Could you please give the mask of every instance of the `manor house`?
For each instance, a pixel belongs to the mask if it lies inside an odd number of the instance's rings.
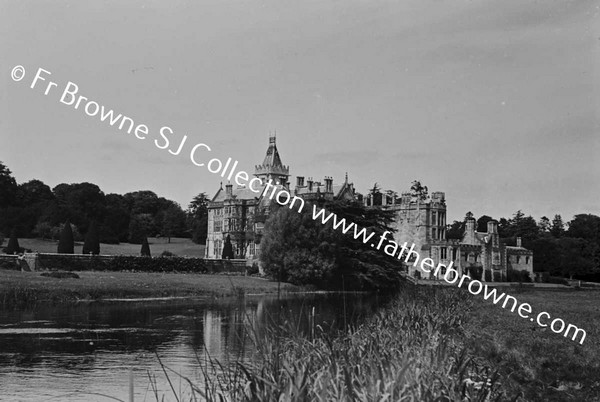
[[[260,241],[273,200],[267,196],[267,183],[271,180],[278,189],[284,189],[294,196],[310,202],[320,199],[333,200],[358,200],[364,202],[367,207],[388,209],[395,212],[395,241],[399,244],[407,242],[409,247],[413,242],[421,259],[428,257],[447,266],[452,262],[452,267],[461,273],[479,272],[483,280],[496,281],[504,280],[509,269],[528,271],[533,279],[533,253],[522,247],[519,237],[515,246],[510,246],[498,237],[498,221],[489,221],[486,232],[476,232],[476,221],[472,217],[465,221],[465,231],[462,239],[446,239],[446,208],[445,192],[434,192],[429,196],[423,197],[407,192],[398,197],[394,191],[381,192],[375,189],[366,197],[356,192],[353,184],[348,182],[347,174],[343,183],[336,184],[331,177],[326,176],[321,183],[309,177],[297,176],[294,191],[290,187],[290,168],[283,164],[276,145],[276,138],[271,135],[263,163],[255,166],[254,176],[262,181],[257,193],[246,186],[221,185],[208,204],[208,230],[205,257],[211,259],[222,259],[225,242],[229,236],[235,259],[256,260],[260,251]],[[408,274],[414,277],[432,277],[433,273],[427,273],[408,263]],[[441,279],[446,270],[442,270],[436,279]]]
[[[294,196],[310,201],[321,199],[331,200],[338,199],[354,199],[359,196],[355,191],[353,184],[348,182],[347,174],[344,182],[340,184],[335,184],[332,177],[325,177],[322,182],[300,176],[296,177],[295,189],[291,192],[289,167],[283,164],[276,145],[276,137],[271,136],[263,163],[255,166],[254,176],[261,180],[261,186],[254,185],[254,189],[259,188],[260,192],[254,192],[246,186],[234,186],[230,184],[225,184],[225,189],[221,186],[208,204],[208,231],[207,235],[205,257],[211,259],[221,259],[224,245],[228,236],[232,245],[234,258],[250,261],[256,259],[260,251],[260,239],[263,233],[265,221],[269,214],[272,200],[267,196],[267,184],[270,180],[280,189],[284,189]]]

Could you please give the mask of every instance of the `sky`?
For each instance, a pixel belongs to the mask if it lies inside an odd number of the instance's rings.
[[[207,144],[211,151],[201,148],[195,153],[198,164],[214,158],[238,160],[240,169],[251,174],[264,157],[270,134],[276,132],[277,144],[283,163],[290,166],[292,184],[297,176],[344,180],[345,171],[359,192],[366,193],[376,181],[381,188],[404,192],[416,178],[433,191],[445,191],[449,220],[462,219],[468,210],[476,216],[509,217],[518,209],[537,218],[561,214],[566,221],[578,213],[600,214],[600,5],[595,1],[466,0],[204,1],[0,1],[0,157],[20,183],[36,178],[53,187],[60,183],[92,182],[106,193],[150,190],[185,206],[201,191],[213,196],[224,178],[192,163],[189,153],[194,144]],[[85,100],[78,109],[59,101],[69,81],[79,86],[77,94],[149,127],[144,140],[85,113]],[[166,125],[172,129],[169,149],[158,149],[164,142],[158,131]],[[23,66],[25,73],[19,82],[10,77],[15,66]],[[178,155],[169,154],[185,136],[189,137]],[[39,67],[49,72],[31,88]],[[44,95],[48,82],[57,83]]]

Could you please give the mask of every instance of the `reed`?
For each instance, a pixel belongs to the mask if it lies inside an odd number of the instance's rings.
[[[407,286],[401,289],[394,301],[358,327],[346,329],[339,333],[328,333],[316,324],[306,333],[299,333],[296,321],[290,317],[272,317],[276,324],[259,334],[249,326],[246,334],[252,341],[256,351],[250,358],[239,357],[234,361],[221,362],[206,355],[205,359],[198,358],[203,377],[199,382],[184,378],[190,387],[191,396],[184,400],[231,401],[413,401],[489,401],[509,399],[503,391],[498,373],[483,362],[472,356],[462,343],[463,324],[472,301],[466,293],[451,289],[428,289]],[[311,312],[307,310],[305,318],[296,318],[310,320]]]

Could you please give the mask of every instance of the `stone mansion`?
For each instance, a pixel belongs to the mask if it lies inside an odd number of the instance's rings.
[[[486,281],[486,276],[493,281],[499,281],[505,278],[508,270],[527,270],[533,278],[533,253],[522,247],[518,238],[516,246],[508,246],[499,238],[497,221],[489,221],[486,232],[477,232],[475,219],[467,218],[465,232],[461,240],[446,238],[446,205],[444,192],[434,192],[424,200],[410,193],[402,193],[401,197],[396,197],[393,192],[370,194],[365,197],[356,192],[353,184],[348,182],[347,174],[343,183],[335,184],[331,177],[326,177],[320,182],[297,175],[294,191],[290,187],[289,166],[283,165],[276,144],[276,138],[271,136],[263,163],[255,166],[254,176],[261,180],[262,189],[257,193],[244,186],[222,185],[208,204],[208,229],[205,256],[210,259],[221,259],[224,245],[228,236],[232,244],[234,259],[244,259],[249,263],[257,259],[260,252],[260,241],[272,202],[265,194],[266,183],[270,180],[294,195],[308,201],[324,198],[330,200],[338,199],[357,200],[365,203],[366,207],[387,209],[395,212],[395,241],[400,244],[407,242],[409,246],[413,243],[421,258],[430,257],[437,263],[452,264],[455,269],[462,273],[475,269],[482,273],[482,279]],[[412,265],[408,264],[410,276],[431,277]],[[445,272],[439,272],[440,278]]]

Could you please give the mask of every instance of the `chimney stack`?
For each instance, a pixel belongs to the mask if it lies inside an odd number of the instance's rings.
[[[226,187],[226,194],[229,199],[232,195],[232,184],[227,184]]]
[[[308,192],[312,192],[313,190],[313,181],[312,177],[310,177],[307,179],[308,191]]]
[[[517,237],[516,240],[516,246],[518,247],[522,247],[522,241],[521,237]]]
[[[476,222],[474,218],[468,218],[466,221],[466,232],[472,234],[475,232],[475,228]]]
[[[297,176],[297,182],[296,187],[304,187],[304,177],[302,176]]]
[[[488,234],[497,234],[497,227],[498,223],[496,220],[492,220],[487,223]]]
[[[325,192],[328,193],[332,193],[333,191],[333,180],[331,177],[327,177],[327,175],[324,179],[325,185]]]

